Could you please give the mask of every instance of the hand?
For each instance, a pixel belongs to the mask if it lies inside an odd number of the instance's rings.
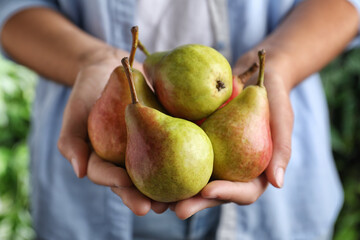
[[[277,72],[276,64],[272,64],[269,58],[265,68],[265,84],[268,95],[270,111],[270,122],[273,144],[273,155],[267,168],[264,173],[257,178],[248,183],[219,180],[210,182],[197,196],[175,203],[171,204],[170,208],[175,211],[178,217],[182,219],[186,219],[201,210],[229,202],[233,202],[241,205],[245,205],[253,203],[261,196],[266,189],[269,181],[274,186],[279,188],[283,187],[284,175],[291,153],[291,139],[293,123],[293,114],[289,97],[290,89],[286,80],[289,81],[282,72]],[[240,58],[237,63],[233,71],[234,76],[243,72],[255,61],[257,61],[257,51],[251,51]],[[247,84],[254,84],[258,75],[256,74]]]
[[[170,204],[170,209],[173,210],[180,219],[186,219],[198,212],[206,208],[214,207],[224,203],[234,202],[240,205],[248,205],[254,203],[262,194],[267,188],[268,182],[265,176],[266,175],[262,175],[250,182],[236,182],[221,180],[217,180],[209,182],[202,190],[199,194],[191,198],[187,199],[174,203]]]
[[[87,175],[89,179],[98,184],[111,187],[114,192],[121,197],[124,203],[137,215],[145,215],[151,208],[156,212],[160,213],[167,209],[167,204],[153,202],[138,191],[133,185],[128,175],[124,169],[102,159],[97,156],[89,147],[87,132],[87,122],[88,116],[93,105],[105,86],[112,71],[119,65],[121,65],[121,60],[123,56],[128,56],[128,53],[118,50],[114,52],[108,53],[96,53],[90,56],[88,61],[79,72],[64,112],[63,123],[58,144],[59,149],[66,159],[70,161],[77,176],[81,178]],[[138,69],[142,70],[142,65],[134,61],[134,67]]]
[[[268,180],[274,187],[281,188],[284,183],[284,177],[285,171],[291,156],[291,141],[294,118],[289,95],[291,90],[294,85],[291,74],[286,71],[291,67],[285,65],[290,63],[284,59],[286,58],[278,53],[271,52],[270,48],[267,54],[267,59],[265,63],[265,82],[264,82],[267,92],[269,102],[270,114],[270,123],[273,145],[273,154],[265,173]],[[237,62],[234,71],[234,75],[244,71],[252,62],[257,61],[257,49],[255,49],[242,56]],[[255,74],[246,85],[255,84],[257,79],[257,74]]]
[[[125,205],[132,211],[135,215],[142,216],[146,215],[151,209],[157,213],[162,213],[168,209],[168,204],[154,201],[145,196],[140,192],[137,189],[133,184],[125,169],[117,166],[98,157],[95,152],[92,152],[89,159],[88,168],[88,176],[90,180],[97,184],[111,187],[112,191],[120,197]]]

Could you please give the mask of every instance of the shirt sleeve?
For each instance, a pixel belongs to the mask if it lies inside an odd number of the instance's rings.
[[[45,7],[57,10],[57,5],[55,0],[0,0],[0,33],[1,35],[2,29],[7,20],[9,19],[15,14],[25,9],[35,7]],[[0,40],[0,53],[7,58],[9,58],[9,57],[3,49]]]

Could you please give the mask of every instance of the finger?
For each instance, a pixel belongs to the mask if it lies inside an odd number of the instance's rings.
[[[169,203],[164,203],[155,201],[151,201],[151,208],[155,213],[160,214],[164,212],[168,209],[169,205]]]
[[[274,186],[280,188],[284,185],[284,177],[285,171],[291,156],[291,141],[294,118],[292,109],[288,94],[284,91],[278,91],[272,88],[272,86],[267,86],[268,92],[271,117],[270,118],[270,125],[272,137],[273,145],[273,155],[269,165],[266,170],[266,175],[270,183]],[[275,94],[271,94],[270,91],[276,91],[276,97]]]
[[[204,209],[217,206],[225,202],[222,202],[224,201],[213,199],[206,199],[204,198],[199,194],[194,197],[180,201],[171,207],[176,214],[178,218],[184,220],[190,217],[194,214]]]
[[[231,202],[234,202],[241,205],[246,205],[254,203],[263,193],[266,190],[268,183],[265,175],[262,175],[250,182],[235,182],[222,180],[218,180],[210,182],[201,192],[201,196],[207,199],[214,199]]]
[[[89,146],[86,140],[87,138],[87,117],[88,113],[81,101],[69,101],[64,113],[63,124],[58,142],[58,148],[61,153],[72,165],[77,176],[81,178],[86,175],[87,165],[89,155],[90,151]]]
[[[171,211],[175,211],[175,209],[177,202],[174,202],[169,204],[169,208]]]
[[[143,216],[147,214],[150,211],[151,207],[151,200],[142,194],[134,187],[119,187],[121,188],[115,187],[111,187],[112,191],[120,197],[125,205],[136,215],[139,216]]]
[[[115,187],[128,187],[133,186],[132,182],[125,169],[117,166],[100,158],[97,154],[93,152],[89,158],[88,169],[87,168],[88,177],[91,181],[97,184],[106,186]]]
[[[62,136],[61,138],[60,136],[58,143],[58,147],[63,156],[71,163],[75,173],[78,178],[82,178],[82,177],[86,176],[87,161],[89,154],[89,147],[87,143],[81,138],[80,137],[66,136]]]

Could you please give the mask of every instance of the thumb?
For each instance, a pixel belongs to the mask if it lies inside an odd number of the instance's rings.
[[[284,183],[284,179],[285,171],[291,156],[291,143],[292,133],[294,118],[289,96],[286,92],[281,91],[277,91],[276,95],[270,94],[272,90],[270,86],[268,88],[269,95],[270,117],[270,125],[272,137],[273,145],[273,153],[272,158],[265,172],[268,180],[272,185],[278,188],[282,187]]]
[[[82,139],[78,137],[70,136],[61,136],[58,141],[58,148],[61,153],[71,164],[77,177],[80,178],[86,176],[87,164],[90,152],[88,144]]]
[[[64,113],[62,129],[60,135],[58,142],[58,148],[61,153],[72,165],[74,170],[77,177],[81,178],[85,176],[87,171],[87,166],[90,153],[90,149],[87,140],[87,119],[88,113],[85,109],[87,108],[82,103],[82,101],[77,101],[73,98],[70,97]]]

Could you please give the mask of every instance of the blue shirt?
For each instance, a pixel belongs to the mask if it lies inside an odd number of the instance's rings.
[[[210,228],[217,226],[216,238],[222,239],[319,239],[326,236],[331,230],[343,202],[342,190],[331,152],[327,106],[318,74],[314,74],[297,86],[290,94],[295,117],[292,139],[292,155],[285,177],[285,186],[280,190],[270,186],[257,202],[248,206],[239,206],[235,204],[225,204],[221,208],[208,209],[200,212],[187,221],[180,221],[170,210],[160,215],[150,213],[144,218],[135,217],[127,207],[122,204],[120,199],[107,188],[93,184],[87,179],[77,179],[70,165],[57,150],[57,142],[62,122],[62,115],[71,89],[40,77],[36,92],[36,97],[33,109],[32,128],[29,142],[31,150],[31,158],[32,214],[35,228],[39,239],[67,239],[142,239],[142,230],[150,229],[151,233],[147,232],[149,239],[181,239],[187,236],[191,239],[206,238],[206,231],[215,236]],[[0,0],[0,28],[10,16],[22,9],[37,6],[49,7],[62,13],[82,29],[114,46],[128,50],[130,45],[129,30],[134,24],[136,1],[116,0],[77,0]],[[280,19],[296,5],[297,0],[281,0],[277,1],[263,0],[228,1],[228,18],[230,27],[229,46],[219,38],[215,44],[218,49],[231,47],[232,65],[236,59],[263,39],[279,24]],[[359,9],[360,1],[353,0],[352,3]]]

